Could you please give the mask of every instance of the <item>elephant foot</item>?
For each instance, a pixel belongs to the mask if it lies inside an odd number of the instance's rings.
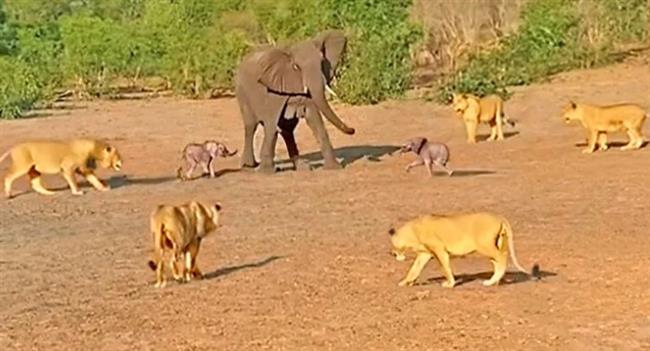
[[[297,158],[292,159],[293,166],[295,171],[304,171],[311,170],[312,168],[308,160],[300,159],[296,157]]]
[[[273,164],[261,164],[260,166],[256,168],[256,170],[258,173],[267,174],[271,174],[275,173],[276,170]]]
[[[327,159],[324,163],[323,169],[328,170],[333,170],[342,169],[343,167],[341,164],[336,161],[332,160],[333,161],[327,161]]]
[[[241,164],[241,170],[244,171],[252,171],[256,169],[260,163],[254,162],[252,164],[244,163]]]

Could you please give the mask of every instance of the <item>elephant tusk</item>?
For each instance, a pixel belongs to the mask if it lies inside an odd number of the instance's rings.
[[[338,98],[337,94],[332,90],[328,84],[325,84],[325,88],[327,92],[333,96]]]

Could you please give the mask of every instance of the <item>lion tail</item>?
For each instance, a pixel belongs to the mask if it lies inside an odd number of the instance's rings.
[[[535,264],[530,272],[521,266],[518,261],[515,254],[514,241],[514,237],[512,229],[508,221],[503,218],[502,227],[502,233],[506,236],[506,240],[508,244],[508,248],[512,261],[514,265],[519,271],[531,276],[538,277],[539,275],[539,265]]]
[[[150,222],[150,230],[154,240],[153,258],[148,260],[147,264],[149,268],[155,271],[158,265],[163,258],[163,248],[165,235],[165,231],[164,224],[157,225],[152,215]],[[161,207],[159,207],[156,211]]]
[[[0,163],[1,163],[10,155],[11,151],[11,149],[10,149],[0,156]]]

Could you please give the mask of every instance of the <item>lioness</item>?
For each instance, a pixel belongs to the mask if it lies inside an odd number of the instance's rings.
[[[513,127],[515,123],[507,118],[503,109],[503,101],[498,95],[491,95],[480,98],[470,94],[459,94],[453,93],[452,107],[462,118],[466,128],[468,143],[476,143],[476,131],[479,123],[487,123],[491,129],[489,138],[487,140],[491,141],[504,139],[502,128],[504,121]]]
[[[160,205],[150,215],[150,229],[152,233],[154,242],[154,259],[148,262],[150,268],[156,271],[156,287],[165,287],[166,281],[163,270],[165,252],[171,254],[169,264],[175,279],[184,278],[185,281],[190,281],[192,277],[202,277],[196,261],[202,239],[216,229],[219,224],[219,213],[222,207],[218,203],[210,207],[195,201],[180,206]],[[184,265],[183,270],[177,267],[178,260]]]
[[[78,188],[74,173],[78,173],[86,178],[89,183],[98,190],[103,191],[109,190],[109,186],[103,184],[93,173],[98,165],[104,168],[112,168],[116,171],[121,170],[122,162],[117,149],[102,141],[91,139],[75,139],[68,141],[33,141],[21,143],[13,147],[0,157],[0,162],[11,155],[12,164],[4,180],[6,198],[11,198],[11,188],[13,181],[26,174],[29,176],[32,188],[37,192],[44,195],[54,195],[52,191],[46,189],[42,183],[41,174],[53,174],[62,173],[74,195],[82,195],[83,191]]]
[[[636,104],[621,104],[605,106],[598,106],[585,104],[581,104],[570,101],[568,105],[563,108],[562,117],[567,124],[574,120],[580,121],[587,131],[588,135],[587,148],[583,149],[583,153],[591,153],[595,151],[597,143],[603,151],[608,149],[607,140],[607,132],[625,131],[628,135],[630,141],[620,149],[624,150],[633,149],[638,149],[644,144],[644,139],[642,134],[643,124],[647,116],[646,111]]]
[[[414,283],[429,260],[435,256],[441,264],[446,281],[442,283],[442,287],[451,288],[455,286],[455,280],[450,265],[450,256],[461,256],[477,252],[490,258],[494,268],[494,272],[491,278],[482,283],[486,286],[491,286],[499,283],[506,271],[508,251],[516,268],[522,272],[529,274],[517,261],[514,250],[514,239],[510,224],[505,218],[488,213],[475,213],[443,216],[439,215],[426,215],[410,221],[396,230],[392,227],[389,231],[393,248],[393,253],[398,261],[404,261],[405,253],[411,251],[418,254],[406,277],[399,282],[398,286],[409,286]],[[533,269],[533,276],[538,269],[536,265]]]

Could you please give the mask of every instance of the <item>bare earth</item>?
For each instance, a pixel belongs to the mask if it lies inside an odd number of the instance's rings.
[[[218,161],[221,177],[181,183],[174,178],[181,148],[188,142],[216,138],[237,149],[243,146],[243,128],[234,99],[199,101],[169,99],[94,102],[50,117],[0,122],[0,151],[26,138],[95,136],[110,139],[121,150],[125,163],[122,174],[101,171],[115,189],[104,194],[87,187],[85,196],[73,197],[58,177],[45,178],[48,186],[65,190],[50,198],[29,191],[25,178],[16,183],[20,194],[10,201],[0,200],[0,350],[346,350],[650,350],[650,343],[649,147],[626,153],[615,148],[588,156],[580,153],[585,134],[579,125],[565,126],[558,113],[569,98],[596,103],[636,102],[650,108],[650,68],[638,63],[562,75],[550,83],[518,89],[505,110],[518,124],[515,134],[502,143],[465,144],[463,127],[448,107],[421,101],[401,101],[361,107],[334,106],[344,120],[357,129],[357,135],[347,137],[328,125],[334,145],[348,165],[344,170],[284,172],[270,176],[238,171],[239,157]],[[487,289],[479,283],[491,273],[488,260],[474,255],[452,261],[453,269],[465,282],[453,290],[440,288],[441,271],[433,260],[415,287],[396,287],[412,262],[398,263],[390,256],[387,229],[421,213],[493,210],[509,218],[514,226],[518,258],[527,268],[539,262],[545,276],[539,283],[511,273],[506,284]],[[187,284],[173,283],[161,291],[153,287],[154,274],[146,265],[151,246],[147,215],[158,203],[179,203],[192,199],[223,202],[223,228],[204,241],[198,260],[208,279]],[[428,177],[424,168],[402,171],[415,155],[386,155],[404,140],[419,135],[449,143],[455,176]],[[302,153],[317,159],[318,147],[304,121],[297,132]],[[627,139],[621,132],[611,139],[619,144]],[[278,143],[279,158],[286,159],[284,144]],[[7,162],[0,165],[0,174],[6,173]]]

